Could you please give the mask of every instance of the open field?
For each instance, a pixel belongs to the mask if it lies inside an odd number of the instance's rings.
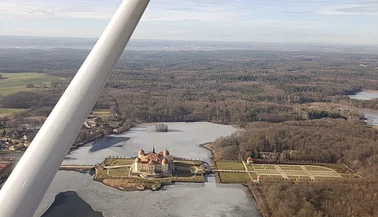
[[[3,96],[12,94],[23,91],[33,91],[40,90],[45,84],[48,88],[49,87],[51,82],[54,81],[62,79],[62,78],[56,76],[52,76],[40,73],[0,73],[2,75],[2,79],[0,79],[0,95],[4,95]],[[26,88],[27,84],[31,84],[35,86],[35,88]]]
[[[221,183],[247,183],[249,180],[250,179],[247,173],[242,173],[224,172],[219,172],[220,179]]]
[[[240,161],[216,161],[216,167],[217,169],[228,170],[245,170],[245,168],[242,162]]]
[[[0,117],[3,117],[11,115],[14,113],[18,112],[22,112],[26,110],[24,109],[18,109],[4,108],[0,108]],[[1,86],[0,88],[1,90]]]
[[[90,115],[92,115],[100,117],[103,119],[108,119],[112,117],[112,115],[109,109],[100,109],[92,111]]]

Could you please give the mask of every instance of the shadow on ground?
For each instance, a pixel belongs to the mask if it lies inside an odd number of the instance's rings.
[[[117,147],[123,146],[122,145],[118,143],[122,143],[127,141],[131,138],[127,137],[119,137],[107,136],[100,140],[99,140],[93,144],[93,146],[90,150],[90,152],[94,152],[99,151],[103,149],[106,149],[113,146],[117,145]]]

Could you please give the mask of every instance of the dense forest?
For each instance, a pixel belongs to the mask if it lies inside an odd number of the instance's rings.
[[[272,210],[272,217],[358,217],[372,217],[377,216],[378,210],[378,183],[369,181],[361,181],[357,182],[348,180],[349,181],[328,182],[305,184],[281,183],[277,183],[270,185],[264,185],[263,190],[269,205],[269,207],[275,207]]]
[[[375,78],[375,72],[378,67],[378,56],[369,54],[349,54],[317,52],[251,51],[128,51],[122,56],[106,86],[106,90],[96,104],[95,108],[111,108],[114,104],[114,99],[118,102],[117,109],[126,119],[142,122],[169,121],[211,121],[220,123],[237,124],[243,126],[250,121],[263,121],[276,123],[291,120],[303,120],[323,118],[348,118],[348,114],[342,114],[338,111],[313,111],[296,105],[314,102],[332,102],[371,108],[376,108],[377,103],[351,100],[344,94],[352,94],[362,89],[378,89],[378,82]],[[70,78],[73,76],[88,52],[87,50],[64,49],[38,50],[7,49],[0,51],[0,72],[11,72],[34,71]],[[48,113],[70,80],[53,82],[52,89],[37,93],[20,93],[1,98],[0,105],[6,108],[43,108],[41,113]],[[361,67],[362,63],[369,67]]]

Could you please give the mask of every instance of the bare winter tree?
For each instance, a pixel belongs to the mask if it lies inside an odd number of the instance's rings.
[[[155,125],[157,132],[168,132],[168,125],[164,124],[159,124]]]

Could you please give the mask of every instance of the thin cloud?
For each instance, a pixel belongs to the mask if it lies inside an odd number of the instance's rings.
[[[47,18],[56,17],[78,18],[93,19],[109,19],[116,10],[116,6],[109,5],[101,8],[95,3],[91,3],[85,0],[77,1],[67,0],[69,1],[58,1],[54,0],[50,1],[32,0],[14,0],[16,1],[3,0],[0,4],[0,10],[1,12],[0,17],[30,17],[28,18],[39,17]]]
[[[107,1],[101,0],[97,1],[81,0],[74,1],[72,0],[61,1],[55,0],[48,1],[38,0],[3,0],[0,3],[0,17],[15,17],[19,16],[26,17],[42,17],[46,18],[51,17],[69,18],[90,19],[110,19],[118,7],[122,0],[111,0]],[[206,22],[233,20],[240,18],[243,14],[240,14],[229,1],[219,0],[216,1],[212,0],[203,1],[193,0],[184,1],[168,0],[162,0],[158,1],[151,1],[144,18],[147,21],[171,21],[194,20],[198,20]]]
[[[358,2],[345,5],[337,5],[318,11],[318,14],[323,15],[358,15],[377,16],[378,14],[378,2],[374,2],[368,1],[369,2],[364,2],[360,1],[362,2]]]

